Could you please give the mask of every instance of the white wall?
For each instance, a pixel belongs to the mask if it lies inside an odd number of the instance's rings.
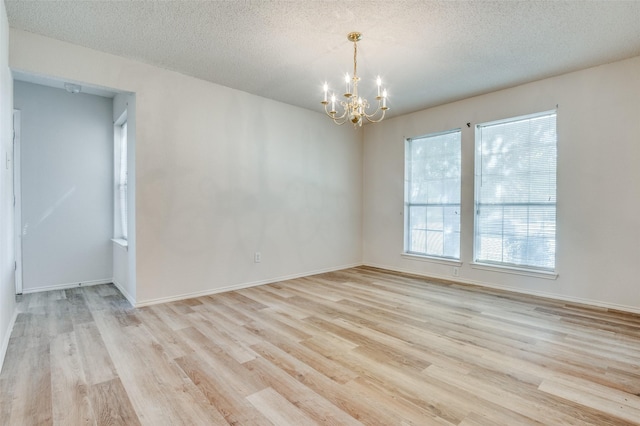
[[[452,266],[403,258],[403,220],[404,138],[462,127],[462,151],[463,171],[461,237],[461,266],[459,280],[484,285],[631,310],[640,312],[640,292],[637,285],[640,272],[640,129],[640,57],[638,57],[460,101],[389,120],[365,129],[364,158],[363,256],[365,264],[430,276],[452,279]],[[473,236],[473,198],[474,124],[552,109],[558,104],[558,128],[557,280],[552,280],[471,268]]]
[[[113,144],[112,99],[83,93],[71,94],[62,89],[15,81],[14,86],[14,108],[21,110],[21,164],[22,216],[23,293],[57,287],[112,282],[113,175]]]
[[[13,152],[12,139],[13,91],[8,56],[9,30],[4,1],[0,4],[0,141],[0,346],[0,368],[2,366],[16,312],[14,276],[13,197],[13,162],[6,163],[7,158],[12,159]]]
[[[321,114],[280,103],[137,62],[17,30],[11,30],[10,64],[15,69],[93,84],[136,93],[135,208],[137,212],[134,248],[130,237],[129,249],[138,259],[129,266],[136,279],[135,297],[138,304],[209,292],[361,264],[361,191],[362,185],[361,134],[348,127],[337,127]],[[257,264],[252,260],[256,251],[262,252],[262,262]]]

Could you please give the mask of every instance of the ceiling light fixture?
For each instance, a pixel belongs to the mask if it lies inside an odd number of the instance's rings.
[[[332,93],[328,101],[328,85],[325,81],[323,88],[324,92],[324,98],[321,102],[324,106],[325,112],[336,124],[341,125],[348,121],[354,124],[355,128],[363,125],[363,118],[370,122],[380,122],[384,117],[387,109],[387,90],[382,88],[382,82],[379,76],[377,78],[377,94],[376,99],[377,105],[376,110],[369,114],[367,110],[370,106],[367,100],[358,95],[358,84],[360,80],[357,74],[357,44],[362,38],[362,34],[358,32],[352,32],[347,35],[347,39],[354,43],[353,75],[352,79],[347,72],[345,79],[346,90],[344,94],[345,100],[337,100],[335,93]],[[342,107],[343,113],[337,117],[336,102]]]

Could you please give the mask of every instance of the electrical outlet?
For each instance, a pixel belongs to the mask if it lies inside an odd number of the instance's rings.
[[[453,267],[453,275],[454,277],[458,277],[459,275],[459,268],[457,267]]]
[[[254,262],[256,263],[260,263],[261,261],[261,253],[259,252],[255,252],[254,255]]]

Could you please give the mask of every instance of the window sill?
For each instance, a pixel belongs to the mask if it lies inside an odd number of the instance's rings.
[[[492,265],[480,263],[472,262],[470,264],[471,268],[480,270],[484,270],[494,272],[506,273],[524,276],[526,276],[551,280],[556,280],[558,276],[558,273],[549,271],[545,271],[530,269],[513,267]]]
[[[128,241],[123,239],[117,239],[115,238],[110,240],[117,245],[128,250]]]
[[[445,258],[436,257],[407,253],[401,253],[401,257],[410,260],[414,260],[432,263],[442,264],[450,266],[462,266],[462,262],[458,260]]]

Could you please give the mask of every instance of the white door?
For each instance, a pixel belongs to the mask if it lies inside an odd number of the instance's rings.
[[[21,177],[20,170],[21,166],[20,155],[20,110],[14,110],[13,115],[14,138],[13,139],[13,182],[14,204],[14,222],[15,226],[14,233],[15,265],[15,284],[16,294],[22,294],[22,239],[21,200]]]

